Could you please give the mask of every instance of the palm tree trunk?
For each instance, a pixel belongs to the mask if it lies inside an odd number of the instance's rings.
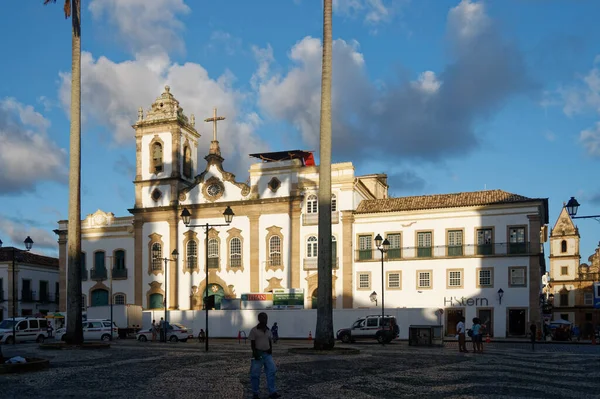
[[[81,40],[80,19],[81,13],[80,0],[66,0],[71,2],[72,18],[72,75],[70,120],[70,154],[69,177],[69,191],[67,269],[67,324],[66,339],[68,343],[79,344],[83,343],[82,315],[81,258],[81,195],[80,191],[81,179],[80,175],[81,169]]]
[[[332,349],[335,343],[333,330],[332,277],[331,188],[331,95],[332,63],[332,0],[324,0],[323,48],[322,71],[321,116],[320,125],[320,152],[318,210],[318,275],[317,308],[317,321],[314,348],[318,350],[325,350]]]

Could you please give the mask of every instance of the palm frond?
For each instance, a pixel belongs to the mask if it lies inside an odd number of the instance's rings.
[[[65,0],[64,7],[65,18],[69,18],[71,15],[71,0]],[[56,0],[44,0],[44,3],[42,4],[46,5],[50,3],[56,3]]]

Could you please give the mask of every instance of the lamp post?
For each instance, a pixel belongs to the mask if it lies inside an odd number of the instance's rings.
[[[208,234],[211,227],[220,227],[229,226],[233,219],[234,213],[228,205],[223,214],[226,224],[211,224],[207,223],[198,225],[191,225],[191,214],[185,207],[180,215],[184,224],[187,228],[198,227],[203,227],[205,230],[205,293],[203,301],[205,312],[205,326],[206,328],[205,351],[208,352],[209,344],[209,335],[208,322],[209,308],[207,305],[209,282],[208,251]]]
[[[110,317],[111,339],[112,341],[113,327],[113,300],[114,302],[113,293],[113,271],[114,263],[113,256],[107,256],[105,257],[110,259],[110,280],[109,278],[110,286],[110,298],[109,296],[110,303],[109,301],[110,307]]]
[[[578,216],[576,216],[578,209],[580,205],[576,199],[574,198],[576,197],[571,197],[570,199],[565,206],[569,215],[572,219],[594,219],[599,222],[600,222],[600,215]]]
[[[375,243],[377,248],[381,253],[381,271],[382,293],[382,313],[381,326],[383,327],[384,318],[385,314],[384,310],[385,306],[384,307],[385,295],[385,285],[384,280],[385,282],[384,267],[384,254],[388,251],[390,244],[387,238],[384,240],[378,233],[375,239]],[[375,296],[376,298],[376,293]]]
[[[13,299],[12,297],[13,321],[12,325],[13,333],[13,337],[12,344],[15,345],[16,341],[16,317],[17,307],[16,305],[18,296],[17,287],[15,267],[16,267],[15,261],[16,255],[16,248],[12,246],[12,287]],[[26,249],[26,251],[30,251],[34,243],[32,239],[28,235],[24,242]],[[0,239],[0,247],[2,246],[2,242]]]
[[[164,311],[163,334],[164,340],[160,340],[163,342],[167,342],[167,326],[168,322],[167,307],[168,283],[167,275],[167,267],[169,262],[177,262],[178,256],[178,252],[176,249],[171,252],[171,258],[160,258],[161,254],[161,248],[157,247],[153,247],[152,252],[153,258],[159,260],[164,260],[164,278],[165,282],[164,295],[164,302],[163,300],[164,307]],[[111,309],[112,311],[112,304]],[[112,276],[112,270],[111,273]]]
[[[504,292],[502,288],[500,288],[497,293],[498,294],[499,304],[503,303],[502,302],[502,300],[504,293]]]

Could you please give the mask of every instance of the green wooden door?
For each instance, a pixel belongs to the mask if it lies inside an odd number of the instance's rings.
[[[92,292],[92,301],[91,306],[103,306],[108,305],[108,291],[103,289],[97,289]]]
[[[209,291],[208,295],[214,295],[215,299],[215,309],[219,310],[220,308],[221,310],[221,302],[222,300],[225,296],[223,288],[220,285],[216,284],[210,284],[209,287]],[[205,296],[206,294],[206,290],[204,294]]]
[[[163,294],[152,294],[149,299],[150,303],[149,304],[149,308],[152,309],[157,309],[164,308]]]

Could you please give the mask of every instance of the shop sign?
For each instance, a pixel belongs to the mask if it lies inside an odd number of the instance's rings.
[[[489,302],[487,298],[482,298],[478,297],[472,298],[459,297],[461,298],[453,297],[444,297],[444,307],[460,306],[464,307],[465,306],[489,306]]]

